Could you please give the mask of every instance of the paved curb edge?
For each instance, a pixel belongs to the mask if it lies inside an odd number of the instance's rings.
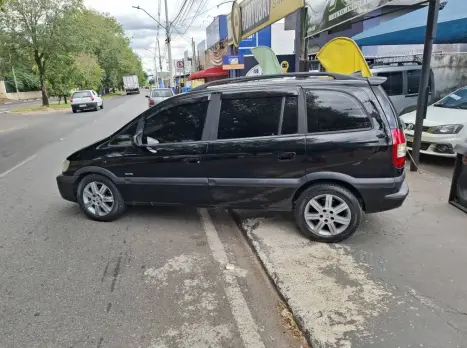
[[[312,348],[324,348],[321,343],[321,342],[314,339],[311,332],[306,328],[303,317],[300,312],[299,308],[295,308],[290,302],[285,290],[285,286],[275,270],[268,257],[261,248],[261,241],[256,238],[244,228],[239,215],[234,210],[230,209],[228,211],[230,215],[239,229],[244,235],[249,245],[253,249],[258,260],[266,272],[267,276],[274,286],[280,298],[292,315],[298,327],[304,336],[308,344]]]

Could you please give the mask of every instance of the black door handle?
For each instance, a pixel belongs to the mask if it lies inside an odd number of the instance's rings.
[[[200,157],[192,157],[190,158],[186,158],[184,161],[189,164],[199,164],[201,159]]]
[[[281,161],[291,161],[295,160],[296,153],[294,152],[285,152],[283,153],[279,153],[277,156],[278,160]]]

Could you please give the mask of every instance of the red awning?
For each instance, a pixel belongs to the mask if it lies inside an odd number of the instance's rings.
[[[212,67],[214,68],[210,68],[196,72],[191,74],[188,79],[191,81],[191,80],[204,79],[211,77],[227,77],[228,75],[228,71],[223,69],[222,67]]]

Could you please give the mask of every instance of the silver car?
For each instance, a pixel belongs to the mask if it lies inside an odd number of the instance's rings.
[[[152,88],[149,95],[146,95],[149,101],[149,108],[150,108],[164,100],[168,99],[174,95],[173,90],[170,88]]]

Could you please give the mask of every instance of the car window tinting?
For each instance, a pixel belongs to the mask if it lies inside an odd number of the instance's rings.
[[[285,99],[283,119],[282,126],[281,134],[296,134],[298,131],[298,97],[286,97]]]
[[[387,79],[382,85],[383,88],[389,96],[400,95],[404,94],[403,93],[403,76],[402,72],[389,72],[385,73],[378,73],[378,76],[386,77]]]
[[[370,120],[359,103],[353,98],[344,93],[327,91],[318,91],[306,90],[307,112],[308,132],[312,133],[317,132],[327,132],[362,129],[370,128],[371,124]]]
[[[257,137],[277,135],[282,104],[282,97],[262,97],[264,98],[238,99],[224,99],[222,102],[219,122],[218,139],[231,139]]]
[[[188,142],[201,140],[205,120],[209,102],[205,101],[191,104],[186,104],[173,107],[162,111],[151,117],[146,120],[143,133],[143,138],[147,144],[168,143]]]
[[[81,98],[90,97],[93,95],[89,92],[87,91],[83,91],[81,92],[77,92],[73,93],[72,98]]]

